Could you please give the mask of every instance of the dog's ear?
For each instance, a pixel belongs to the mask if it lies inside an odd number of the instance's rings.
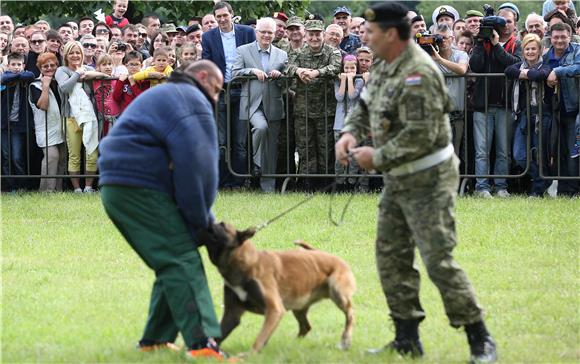
[[[254,236],[256,232],[256,228],[254,226],[243,231],[237,231],[237,238],[240,245],[244,243],[247,240]]]

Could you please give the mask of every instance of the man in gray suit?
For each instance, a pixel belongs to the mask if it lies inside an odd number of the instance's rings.
[[[255,176],[260,176],[264,174],[272,174],[276,173],[277,149],[277,143],[281,122],[285,117],[284,105],[282,95],[282,82],[274,80],[279,78],[286,67],[288,58],[286,52],[272,45],[276,28],[276,22],[271,18],[262,18],[257,21],[255,42],[238,47],[236,60],[233,67],[233,76],[250,75],[255,75],[258,80],[252,80],[243,84],[240,102],[240,120],[244,121],[248,120],[252,126],[253,160],[254,166],[252,171]],[[266,192],[273,192],[275,188],[275,178],[260,178],[261,189]]]

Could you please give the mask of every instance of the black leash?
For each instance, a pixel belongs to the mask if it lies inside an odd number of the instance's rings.
[[[318,195],[314,194],[311,194],[313,195],[309,196],[293,206],[274,217],[267,221],[257,226],[256,227],[256,232],[257,232],[263,229],[273,222],[284,216],[295,209],[304,204],[312,199]],[[323,192],[330,189],[335,189],[336,183],[337,182],[333,182],[325,187],[321,190]]]
[[[333,217],[333,211],[332,207],[337,186],[336,179],[339,176],[337,172],[335,175],[335,181],[332,183],[324,187],[320,192],[324,192],[330,190],[329,210],[328,215],[329,220],[337,227],[343,224],[345,215],[348,208],[351,202],[355,195],[353,192],[341,212],[339,221],[336,221]],[[269,225],[273,222],[279,219],[312,199],[318,195],[313,194],[279,214],[267,221],[255,227],[256,232],[260,231]],[[352,156],[349,151],[349,160],[352,160]]]

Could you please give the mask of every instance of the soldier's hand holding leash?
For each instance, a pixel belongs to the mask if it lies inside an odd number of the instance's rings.
[[[354,159],[356,160],[360,167],[364,168],[365,170],[370,171],[374,170],[373,158],[374,150],[376,150],[372,147],[366,146],[351,149],[351,153]]]
[[[351,150],[355,149],[357,142],[355,138],[352,134],[348,133],[344,133],[336,144],[335,147],[335,152],[336,158],[342,165],[346,166],[349,162],[349,156]]]

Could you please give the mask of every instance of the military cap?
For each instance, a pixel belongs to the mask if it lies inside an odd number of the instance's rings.
[[[286,23],[286,28],[293,26],[304,27],[304,24],[300,17],[296,16],[291,16]]]
[[[504,9],[508,9],[514,12],[516,16],[516,21],[520,20],[519,19],[520,13],[518,8],[515,4],[508,2],[499,6],[498,11]]]
[[[280,20],[284,22],[287,22],[289,18],[288,17],[287,15],[282,12],[275,12],[272,17],[274,19]]]
[[[345,13],[351,16],[352,14],[351,10],[348,7],[344,6],[339,6],[341,7],[337,7],[334,11],[333,16],[335,16],[340,13]]]
[[[400,23],[407,20],[407,16],[408,10],[406,6],[400,3],[396,2],[383,2],[376,5],[371,6],[364,11],[362,17],[371,22],[389,23],[396,24]]]
[[[418,15],[414,17],[411,20],[411,24],[416,23],[414,22],[425,21],[424,17],[422,16],[424,15]]]
[[[475,10],[468,10],[465,15],[465,19],[472,17],[484,17],[484,14],[482,12]]]
[[[454,21],[458,19],[459,18],[459,14],[456,9],[451,6],[446,5],[442,5],[435,9],[432,15],[432,17],[433,23],[437,23],[437,20],[442,16],[446,16],[451,17]]]
[[[305,23],[305,30],[310,31],[324,31],[324,23],[320,20],[307,20]]]
[[[166,33],[176,33],[178,32],[174,24],[172,23],[165,23],[167,24],[163,24],[163,25],[160,29]]]

